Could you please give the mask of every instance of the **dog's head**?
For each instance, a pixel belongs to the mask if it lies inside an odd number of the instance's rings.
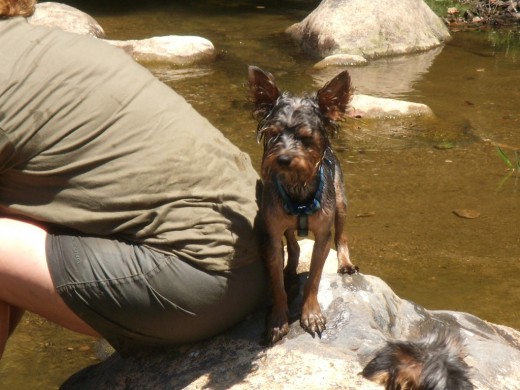
[[[430,334],[422,340],[416,342],[402,341],[388,342],[365,367],[361,373],[366,378],[385,386],[385,390],[443,390],[447,389],[470,390],[475,389],[470,379],[470,369],[464,360],[465,352],[459,334],[442,329]]]
[[[326,148],[330,146],[329,137],[335,134],[338,128],[336,121],[342,118],[351,96],[350,77],[347,71],[342,72],[329,82],[314,95],[297,97],[287,92],[280,92],[272,75],[254,66],[248,68],[250,93],[254,106],[254,114],[258,121],[257,136],[258,141],[262,140],[264,144],[264,156],[262,164],[262,175],[264,180],[274,175],[288,185],[306,185],[314,178],[323,158]]]

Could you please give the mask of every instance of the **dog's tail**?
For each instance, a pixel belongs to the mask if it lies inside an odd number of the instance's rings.
[[[475,390],[470,380],[470,369],[463,359],[465,355],[459,335],[454,333],[441,330],[430,334],[422,340],[417,342],[404,341],[388,342],[365,367],[361,373],[366,378],[385,386],[385,390]]]

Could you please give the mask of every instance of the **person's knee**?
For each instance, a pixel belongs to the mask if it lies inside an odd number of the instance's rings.
[[[0,218],[0,273],[2,270],[2,263],[8,265],[11,270],[12,266],[28,264],[26,260],[30,260],[31,265],[36,260],[45,260],[45,245],[46,231],[41,227],[30,223],[8,218]]]
[[[18,304],[15,302],[11,302],[12,295],[19,291],[23,293],[27,286],[36,285],[48,289],[53,287],[48,270],[46,258],[45,247],[46,232],[42,228],[28,223],[6,218],[0,218],[0,299],[10,303]]]

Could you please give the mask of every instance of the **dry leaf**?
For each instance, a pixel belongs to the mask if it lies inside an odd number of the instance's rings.
[[[478,218],[480,216],[480,212],[476,210],[470,209],[456,209],[452,211],[455,215],[461,218],[470,219]]]

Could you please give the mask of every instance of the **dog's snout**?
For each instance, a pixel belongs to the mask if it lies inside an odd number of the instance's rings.
[[[290,164],[292,160],[292,157],[288,155],[279,155],[277,159],[278,164],[283,167],[288,167]]]

